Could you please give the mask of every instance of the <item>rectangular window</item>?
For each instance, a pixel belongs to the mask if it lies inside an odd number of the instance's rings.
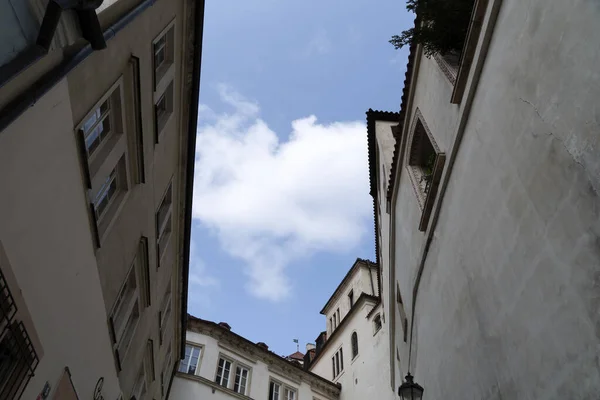
[[[172,183],[170,183],[160,204],[156,213],[157,235],[157,244],[159,263],[160,267],[160,260],[164,253],[170,239],[172,230],[172,201],[173,203],[172,194]]]
[[[269,395],[269,400],[280,400],[279,398],[280,390],[281,388],[279,384],[274,382],[270,382]]]
[[[143,363],[142,364],[139,370],[138,375],[136,379],[132,393],[132,397],[135,396],[135,399],[142,399],[145,397],[146,393],[146,386],[145,373]]]
[[[171,285],[169,281],[162,303],[161,310],[159,313],[159,340],[162,345],[164,338],[164,334],[167,326],[171,311]]]
[[[339,325],[341,321],[340,314],[340,312],[339,307],[336,312],[337,312],[337,325]]]
[[[151,382],[155,380],[155,369],[153,339],[148,339],[147,341],[145,355],[144,353],[145,360],[146,374],[151,378]]]
[[[336,376],[339,375],[340,371],[339,365],[340,367],[339,360],[339,352],[335,354],[336,366]]]
[[[161,395],[165,397],[166,391],[166,386],[169,380],[171,361],[171,356],[172,358],[171,351],[171,346],[169,343],[169,346],[165,356],[165,360],[161,374]]]
[[[104,143],[111,133],[111,116],[110,97],[100,104],[85,121],[82,127],[86,152],[88,157],[92,156],[97,149]]]
[[[337,376],[336,371],[335,356],[332,356],[332,379],[333,379]]]
[[[202,347],[188,344],[187,343],[185,351],[185,357],[180,363],[178,371],[184,373],[193,375],[197,375],[199,371],[198,365],[202,350]]]
[[[135,263],[136,267],[140,273],[140,296],[142,300],[141,303],[145,307],[149,307],[151,304],[150,281],[149,270],[148,243],[148,238],[142,237],[138,245],[138,252],[136,256]]]
[[[234,391],[241,394],[246,395],[246,390],[248,378],[249,370],[241,366],[237,366],[236,369],[236,373],[234,387]]]
[[[351,290],[348,295],[350,309],[354,304],[354,297],[353,290]]]
[[[231,368],[232,363],[228,360],[220,357],[215,382],[222,386],[228,387],[229,383]]]
[[[94,201],[93,202],[97,221],[101,220],[105,213],[108,208],[108,206],[115,197],[117,193],[119,186],[119,180],[118,182],[119,173],[118,169],[119,165],[117,165],[111,172],[94,197]]]
[[[159,98],[155,105],[155,130],[156,132],[155,143],[158,143],[158,139],[173,112],[173,82],[170,82],[163,93]]]
[[[296,398],[296,391],[293,389],[286,387],[284,390],[285,397],[283,398],[286,400],[295,400]]]
[[[339,347],[341,348],[336,352],[332,358],[333,379],[334,378],[335,378],[339,376],[339,375],[343,370],[343,348]]]
[[[171,22],[153,42],[153,61],[155,88],[157,88],[171,66],[174,62],[174,22]]]
[[[129,272],[124,284],[119,293],[113,307],[110,318],[111,330],[113,338],[113,347],[117,358],[119,369],[125,357],[138,323],[140,314],[139,309],[139,298],[136,281],[136,272],[133,266]]]

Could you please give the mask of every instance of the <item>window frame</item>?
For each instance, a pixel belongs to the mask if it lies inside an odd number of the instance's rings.
[[[405,166],[409,176],[421,212],[421,216],[418,228],[422,232],[426,231],[436,197],[444,168],[446,157],[445,153],[441,151],[420,110],[417,107],[413,120],[408,139],[408,150],[405,160]],[[435,156],[433,162],[432,169],[428,184],[426,182],[427,192],[420,186],[425,176],[419,163],[417,151],[421,148],[420,141],[427,140],[433,150]]]
[[[223,355],[224,354],[219,354],[215,376],[214,382],[221,386],[229,389],[229,386],[231,382],[231,373],[233,369],[233,365],[234,363],[232,359]],[[225,380],[224,372],[226,371],[226,364],[229,363],[229,367],[226,380],[226,384],[222,384]],[[222,368],[222,373],[219,377],[219,369]],[[223,366],[220,365],[223,360]]]
[[[293,400],[298,400],[298,389],[290,385],[284,383],[270,376],[269,381],[269,385],[268,400],[287,400],[286,391],[294,393]],[[277,386],[277,399],[274,398],[275,390],[271,391],[272,385],[274,389]]]
[[[165,354],[164,360],[163,367],[161,371],[161,396],[165,396],[166,392],[165,388],[166,384],[165,381],[165,377],[170,369],[170,365],[172,361],[172,351],[171,344],[170,342],[167,350]]]
[[[169,318],[171,317],[172,307],[172,297],[171,279],[168,284],[163,295],[163,298],[161,302],[161,307],[159,311],[159,342],[161,346],[164,342],[164,338],[168,324]]]
[[[336,380],[344,372],[343,357],[343,345],[341,345],[335,352],[332,357],[333,372],[333,376],[332,380]]]
[[[358,336],[356,331],[351,332],[351,359],[352,361],[357,358],[359,354],[358,341]]]
[[[155,92],[162,92],[159,89],[165,82],[172,78],[175,62],[176,36],[175,38],[176,19],[172,19],[152,41],[151,49],[152,59],[153,84]],[[164,37],[164,45],[162,48],[164,51],[164,60],[157,65],[156,62],[156,46]]]
[[[204,345],[201,345],[189,342],[185,343],[186,350],[186,354],[184,358],[180,360],[177,372],[182,374],[198,376],[200,371],[200,367],[201,361],[204,351]],[[194,368],[194,372],[190,374],[189,370],[190,364],[193,357],[193,350],[198,350],[197,362]],[[182,366],[183,366],[187,358],[188,360],[185,366],[185,372],[181,370]],[[189,346],[191,349],[190,354],[188,359],[187,350]]]
[[[133,263],[128,271],[115,300],[111,308],[108,321],[112,342],[113,352],[118,369],[120,371],[128,354],[141,318],[141,313],[138,278],[135,263]],[[132,282],[136,284],[129,294],[124,292]],[[117,325],[117,317],[121,320]],[[124,297],[127,294],[128,299]]]
[[[381,313],[377,313],[373,318],[373,336],[374,336],[380,331],[381,331],[383,324],[381,316]]]
[[[156,236],[157,268],[160,268],[167,249],[170,244],[173,234],[173,203],[174,205],[173,197],[174,193],[173,188],[173,178],[171,178],[163,194],[155,213]],[[168,204],[164,210],[165,214],[162,223],[160,220],[160,215],[167,198],[170,199]],[[161,241],[164,240],[164,244],[161,247]]]
[[[353,307],[354,303],[354,293],[352,288],[348,294],[349,303],[350,309]]]
[[[148,386],[146,380],[146,371],[144,363],[144,359],[140,364],[139,371],[133,386],[131,396],[132,398],[134,395],[136,400],[142,400],[148,391]]]
[[[224,353],[220,352],[217,360],[217,364],[215,372],[215,377],[214,382],[220,386],[227,389],[235,392],[242,395],[247,396],[250,390],[252,373],[252,369],[249,365],[238,360]],[[246,381],[244,391],[244,393],[241,393],[235,389],[236,384],[237,372],[238,367],[247,371]],[[222,385],[223,379],[222,375],[220,381],[218,381],[220,365],[221,360],[223,360],[230,363],[230,367],[227,381],[227,385]]]

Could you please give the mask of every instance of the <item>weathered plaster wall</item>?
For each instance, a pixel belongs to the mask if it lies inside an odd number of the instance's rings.
[[[74,386],[82,398],[92,398],[97,379],[104,377],[103,395],[107,398],[118,398],[120,391],[106,319],[106,315],[88,215],[87,202],[84,197],[76,142],[72,133],[71,104],[67,82],[63,80],[4,131],[0,132],[0,185],[4,194],[0,197],[0,237],[19,287],[10,289],[21,292],[43,348],[43,355],[33,377],[22,395],[22,399],[35,399],[48,381],[54,391],[65,367],[70,369]]]
[[[413,352],[416,379],[426,388],[426,398],[439,399],[456,392],[464,399],[596,399],[600,390],[600,372],[598,345],[600,338],[599,290],[600,262],[600,169],[597,98],[600,94],[600,78],[597,67],[600,63],[600,4],[592,1],[504,0],[502,5],[470,116],[442,207],[416,301]],[[404,179],[399,193],[396,220],[397,272],[403,292],[411,294],[424,234],[417,232],[418,208],[408,179]],[[436,106],[431,94],[422,96],[414,105],[424,110]],[[436,115],[423,112],[435,136]],[[434,79],[433,74],[420,74],[419,80]],[[442,134],[438,143],[449,145]]]

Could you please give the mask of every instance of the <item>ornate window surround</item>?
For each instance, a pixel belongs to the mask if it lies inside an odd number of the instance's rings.
[[[408,140],[408,152],[405,158],[405,165],[420,208],[422,212],[421,219],[419,226],[420,231],[426,230],[437,192],[443,169],[445,162],[445,154],[441,151],[424,119],[421,111],[417,108],[410,128]],[[425,139],[428,140],[436,154],[430,183],[427,192],[421,187],[422,173],[417,165],[414,164],[416,157],[416,148],[420,141]],[[424,129],[417,129],[419,125]]]

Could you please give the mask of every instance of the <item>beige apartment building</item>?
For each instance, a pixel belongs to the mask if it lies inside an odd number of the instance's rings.
[[[187,284],[192,190],[204,5],[204,0],[134,0],[98,1],[38,0],[0,0],[1,27],[0,64],[0,399],[167,399],[176,366],[185,351]]]

